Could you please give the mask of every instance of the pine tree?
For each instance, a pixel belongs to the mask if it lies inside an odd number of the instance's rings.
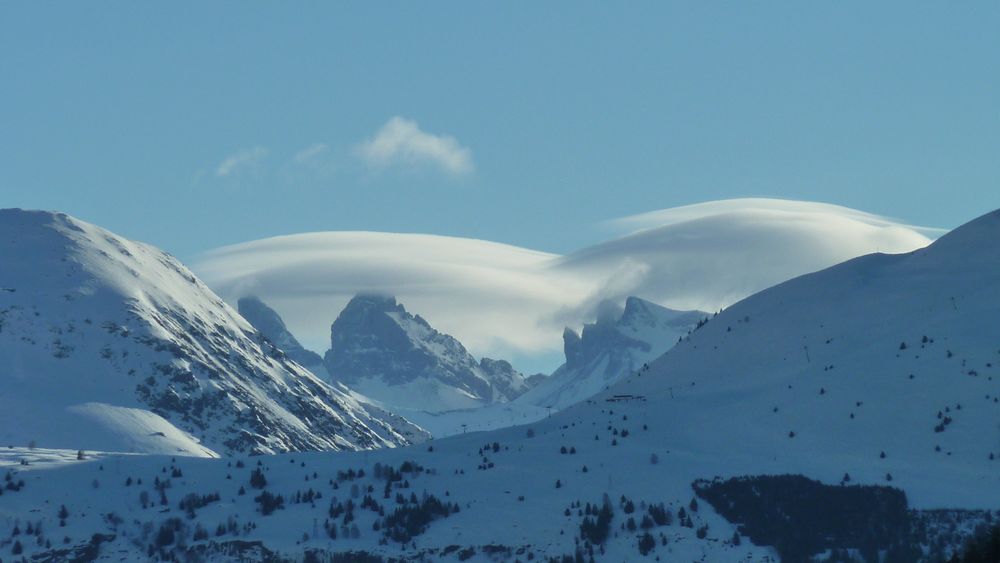
[[[653,537],[647,531],[639,538],[638,548],[641,555],[645,556],[651,551],[655,548],[656,543]]]
[[[250,483],[251,487],[258,489],[263,489],[267,485],[267,481],[261,469],[258,467],[252,471],[249,483]]]

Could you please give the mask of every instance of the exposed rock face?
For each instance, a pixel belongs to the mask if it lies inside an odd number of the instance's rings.
[[[325,354],[324,363],[330,376],[391,409],[397,408],[436,411],[473,407],[496,402],[507,402],[527,390],[524,377],[505,361],[485,358],[478,362],[453,336],[438,332],[421,316],[410,314],[393,296],[359,295],[351,300],[331,326],[331,349]]]
[[[569,366],[576,366],[581,363],[582,347],[580,335],[571,328],[566,327],[563,334],[565,363]]]
[[[545,381],[549,379],[549,375],[544,373],[536,373],[526,378],[526,382],[529,388],[533,388],[539,385]]]
[[[492,384],[494,391],[507,400],[515,398],[527,390],[529,386],[524,376],[519,372],[506,360],[496,360],[484,357],[480,361],[479,366],[480,370]]]
[[[623,311],[617,315],[603,314],[595,323],[585,324],[581,334],[567,327],[563,336],[566,361],[548,378],[523,395],[519,400],[542,406],[562,408],[585,399],[614,383],[624,376],[635,372],[645,363],[664,353],[708,315],[699,311],[675,311],[636,297],[628,297]]]
[[[239,313],[259,332],[285,353],[289,358],[303,366],[310,367],[322,364],[322,358],[316,353],[304,348],[290,332],[277,312],[255,296],[247,296],[239,299],[237,304]]]

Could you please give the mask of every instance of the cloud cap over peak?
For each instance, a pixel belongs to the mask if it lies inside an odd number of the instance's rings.
[[[739,198],[710,201],[647,212],[607,221],[606,224],[623,231],[632,231],[649,228],[666,226],[699,219],[718,216],[733,212],[743,215],[756,215],[762,220],[804,220],[809,219],[821,221],[826,217],[838,217],[877,227],[902,227],[914,230],[928,236],[940,236],[946,229],[908,225],[894,219],[834,204],[808,201],[757,197],[759,198]]]
[[[323,232],[277,237],[221,248],[204,255],[195,269],[227,301],[253,292],[279,311],[299,339],[322,352],[328,345],[329,325],[354,294],[374,292],[393,295],[411,311],[421,314],[435,327],[460,339],[474,354],[496,357],[550,355],[561,350],[562,328],[592,321],[607,299],[621,306],[632,295],[675,309],[713,311],[780,282],[871,252],[901,253],[926,246],[931,239],[912,227],[852,209],[820,203],[756,199],[722,201],[659,211],[614,222],[641,230],[562,256],[481,240],[431,235],[367,232]]]

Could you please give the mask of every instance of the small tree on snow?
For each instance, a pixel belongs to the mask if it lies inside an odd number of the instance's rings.
[[[267,485],[267,481],[264,475],[262,470],[258,467],[253,470],[250,477],[250,484],[253,488],[258,489],[263,489]]]

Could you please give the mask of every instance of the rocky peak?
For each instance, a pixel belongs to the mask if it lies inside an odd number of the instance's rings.
[[[519,395],[526,387],[523,376],[507,362],[485,358],[478,362],[458,340],[433,328],[425,319],[409,312],[391,296],[358,295],[351,300],[331,326],[331,347],[324,357],[324,364],[331,377],[391,407],[427,410],[447,410],[451,408],[468,408],[486,403],[507,401]],[[418,387],[422,390],[408,397],[400,390]]]
[[[290,359],[306,367],[316,366],[322,363],[322,359],[318,354],[304,348],[287,328],[279,314],[256,296],[247,296],[239,299],[237,304],[239,313],[259,332],[287,355]]]
[[[640,368],[646,362],[664,353],[701,320],[707,315],[698,311],[675,311],[636,297],[627,297],[624,310],[618,304],[610,302],[601,303],[597,309],[595,322],[584,325],[580,334],[567,326],[563,335],[566,362],[548,378],[540,381],[520,400],[538,405],[561,408],[585,399]]]
[[[567,366],[574,366],[580,364],[581,348],[581,337],[576,331],[569,327],[565,327],[563,335],[564,347],[564,353]]]
[[[619,321],[623,324],[635,325],[644,324],[651,324],[655,323],[657,318],[655,311],[662,308],[652,303],[634,296],[629,296],[626,300],[625,309]]]

